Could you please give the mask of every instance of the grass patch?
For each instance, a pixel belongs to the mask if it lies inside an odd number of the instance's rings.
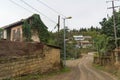
[[[70,72],[70,68],[66,67],[62,68],[60,71],[61,73]]]
[[[92,65],[97,69],[108,72],[109,73],[113,75],[117,75],[117,71],[115,67],[113,66],[103,66],[95,64]]]
[[[93,66],[97,69],[101,70],[105,70],[104,66],[101,66],[97,64],[93,64]]]
[[[119,70],[114,67],[116,66],[110,65],[106,66],[102,66],[97,64],[93,64],[93,66],[97,69],[107,72],[117,77],[118,80],[120,80],[120,74]]]
[[[2,80],[41,80],[45,78],[51,77],[57,75],[59,75],[65,73],[70,72],[70,68],[66,67],[63,68],[59,71],[55,71],[48,73],[42,74],[38,73],[30,74],[26,75],[13,78],[5,79]]]

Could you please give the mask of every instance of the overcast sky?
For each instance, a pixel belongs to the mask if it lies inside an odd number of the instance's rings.
[[[48,28],[49,30],[53,30],[57,22],[57,16],[60,14],[64,15],[65,16],[72,16],[72,19],[70,20],[66,20],[66,26],[67,26],[71,29],[79,29],[83,27],[84,29],[85,27],[87,28],[93,25],[95,28],[96,26],[100,27],[99,22],[105,17],[107,17],[107,14],[111,15],[112,11],[113,10],[109,10],[106,8],[111,6],[111,3],[106,3],[106,0],[38,0],[41,1],[50,7],[58,12],[59,12],[59,14],[58,14],[47,7],[36,0],[23,0],[32,6],[36,9],[39,10],[40,13],[37,12],[32,9],[26,5],[20,0],[11,0],[18,4],[31,11],[28,11],[16,5],[8,0],[0,0],[0,11],[1,9],[0,16],[0,25],[1,27],[12,23],[28,17],[35,13],[40,14],[41,18],[45,24]],[[61,17],[61,27],[62,29],[63,27],[63,21]],[[115,3],[116,5],[120,4],[120,1],[118,1]],[[47,19],[46,17],[47,15]],[[64,16],[60,16],[62,17]]]

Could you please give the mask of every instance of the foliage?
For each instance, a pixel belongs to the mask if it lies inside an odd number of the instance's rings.
[[[114,33],[113,22],[112,18],[109,18],[108,21],[105,17],[101,23],[100,21],[100,23],[102,27],[101,32],[102,34],[106,34],[108,36],[114,37]]]
[[[108,45],[109,39],[106,35],[102,34],[101,35],[97,35],[97,36],[94,40],[94,44],[95,48],[97,48],[98,53],[101,53],[101,55],[107,55],[105,53],[109,50]]]
[[[33,17],[29,19],[31,20],[24,20],[23,29],[23,34],[26,39],[26,41],[31,41],[31,36],[34,35],[38,35],[39,39],[41,42],[46,42],[44,43],[48,42],[49,37],[49,33],[46,26],[44,24],[40,18],[39,15],[35,14],[32,16]]]
[[[31,30],[32,28],[33,32],[37,32],[39,38],[41,42],[48,42],[49,34],[49,33],[46,26],[44,24],[40,18],[39,15],[35,14],[34,13],[32,20],[31,27],[32,25]]]
[[[103,34],[108,35],[106,36],[111,37],[112,41],[111,41],[110,45],[113,44],[111,45],[115,46],[114,41],[115,40],[114,37],[114,33],[113,20],[113,16],[109,17],[107,20],[107,18],[103,18],[103,19],[100,23],[102,27],[101,32]],[[116,26],[117,28],[116,27],[117,32],[117,36],[119,39],[120,35],[120,11],[116,12],[115,13],[115,18]],[[118,40],[118,45],[120,45],[120,40]]]
[[[115,43],[114,34],[113,20],[113,16],[109,17],[107,20],[107,18],[103,18],[103,19],[100,23],[101,27],[102,25],[101,32],[94,38],[95,46],[97,49],[98,53],[101,53],[105,55],[105,53],[106,53],[113,50],[115,47],[114,41]],[[120,37],[120,21],[119,23],[120,19],[120,10],[119,12],[115,12],[115,19],[116,25],[117,29],[116,27],[117,31],[117,37]],[[118,41],[118,44],[120,44],[120,41]]]
[[[100,34],[100,29],[96,27],[97,28],[92,27],[94,28],[85,29],[87,28],[82,28],[78,30],[75,29],[71,30],[67,29],[66,32],[66,40],[67,38],[66,45],[66,54],[67,58],[75,58],[79,57],[81,53],[82,53],[80,48],[76,48],[75,44],[76,45],[77,44],[76,41],[73,40],[73,36],[76,35],[91,36],[93,37],[91,38],[94,38],[98,35],[96,34]],[[64,40],[63,41],[64,37],[63,39],[64,31],[64,29],[61,29],[59,32],[59,42],[58,39],[58,32],[51,33],[53,32],[49,33],[51,34],[51,38],[53,38],[49,40],[51,44],[55,45],[59,44],[59,45],[61,48],[61,55],[62,59],[64,55],[63,53],[64,47],[63,46],[64,42],[63,44]],[[94,50],[92,49],[86,49],[89,50]],[[91,42],[93,41],[91,40],[90,40]]]
[[[67,58],[75,58],[75,59],[79,57],[80,57],[81,51],[80,53],[80,48],[79,48],[75,46],[77,44],[71,43],[67,43],[66,47],[67,49],[66,50],[67,54]]]
[[[28,23],[25,19],[23,26],[23,36],[25,37],[25,41],[31,41],[31,27],[29,23],[28,25]]]
[[[49,32],[49,37],[50,37],[48,41],[48,44],[53,45],[57,45],[58,44],[57,39],[58,38],[54,38],[58,36],[56,35],[55,34],[55,33]],[[56,33],[56,34],[57,34],[58,33]]]

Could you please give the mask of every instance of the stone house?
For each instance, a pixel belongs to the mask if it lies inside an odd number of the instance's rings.
[[[23,25],[25,20],[27,20],[28,24],[31,24],[33,16],[33,15],[25,19],[23,19],[19,21],[13,23],[5,26],[1,28],[3,29],[3,33],[2,38],[6,40],[15,41],[24,41],[23,30]],[[35,42],[40,42],[37,32],[36,34],[34,33],[35,34],[31,36],[31,39]],[[40,23],[45,24],[43,22]]]

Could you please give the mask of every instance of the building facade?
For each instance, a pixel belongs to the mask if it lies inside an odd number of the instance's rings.
[[[92,37],[91,36],[87,36],[79,35],[77,36],[73,36],[74,40],[78,43],[77,44],[76,46],[80,48],[84,48],[91,47],[92,46],[92,42],[88,41],[92,39]]]
[[[25,41],[25,37],[23,35],[23,25],[25,20],[28,21],[28,24],[31,24],[33,16],[31,16],[25,19],[23,19],[14,23],[10,24],[6,26],[2,27],[3,31],[3,35],[1,37],[6,40],[15,41]],[[38,36],[37,31],[36,33],[31,31],[32,33],[31,40],[35,42],[40,42],[40,40]],[[43,24],[42,21],[41,23]]]

